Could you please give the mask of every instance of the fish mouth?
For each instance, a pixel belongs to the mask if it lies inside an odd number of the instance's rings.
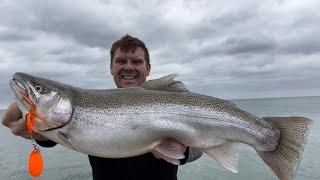
[[[15,96],[15,101],[19,108],[22,113],[28,127],[30,126],[33,131],[40,133],[46,131],[52,131],[61,128],[71,119],[72,113],[72,108],[71,104],[67,98],[65,100],[61,98],[61,104],[60,101],[60,96],[58,96],[53,92],[46,94],[38,94],[34,88],[34,84],[37,83],[37,77],[32,76],[22,73],[18,72],[13,74],[12,78],[9,82],[10,87]],[[56,108],[57,103],[60,103],[60,105],[54,113],[52,109]],[[27,114],[30,114],[29,118],[27,120]],[[61,108],[67,108],[66,110]]]
[[[28,77],[25,77],[23,73],[15,73],[12,78],[9,82],[9,85],[13,92],[15,96],[18,101],[17,102],[18,105],[21,110],[29,110],[31,106],[31,105],[35,103],[35,98],[31,96],[33,96],[32,90],[31,92],[30,88],[24,83],[28,81]]]
[[[9,81],[10,86],[13,91],[18,99],[19,99],[19,103],[18,104],[19,107],[23,107],[27,110],[29,110],[29,109],[32,104],[29,103],[33,103],[31,99],[30,101],[30,97],[28,94],[30,91],[27,86],[26,86],[21,82],[24,82],[22,78],[17,75],[14,74],[13,78]],[[49,132],[58,129],[62,128],[65,125],[61,125],[61,126],[51,128],[42,130],[40,131]],[[26,99],[29,99],[29,101],[26,101]],[[48,123],[49,125],[49,122],[45,122]],[[19,106],[19,105],[23,105],[21,106]]]
[[[19,99],[23,99],[24,97],[28,97],[27,89],[20,81],[15,78],[14,78],[10,80],[9,84],[11,88]]]

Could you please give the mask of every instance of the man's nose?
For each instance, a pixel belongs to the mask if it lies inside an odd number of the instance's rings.
[[[131,62],[127,62],[124,67],[126,68],[124,69],[130,69],[128,70],[134,69],[134,67],[132,63]]]

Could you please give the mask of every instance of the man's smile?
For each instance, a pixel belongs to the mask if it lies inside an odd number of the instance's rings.
[[[133,75],[121,75],[121,78],[127,80],[133,80],[137,78],[137,76]]]

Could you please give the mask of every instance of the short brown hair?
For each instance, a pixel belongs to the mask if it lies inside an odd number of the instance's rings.
[[[114,54],[117,48],[120,48],[121,53],[122,52],[135,51],[136,48],[140,47],[142,48],[144,52],[147,65],[151,64],[150,63],[149,54],[148,50],[143,41],[142,41],[137,38],[131,36],[127,34],[124,36],[119,40],[113,43],[110,51],[111,61],[110,60],[111,64],[114,57]]]

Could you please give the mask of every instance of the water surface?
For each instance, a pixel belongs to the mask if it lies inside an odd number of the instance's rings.
[[[313,123],[306,147],[296,177],[297,180],[313,180],[320,179],[320,157],[319,153],[320,147],[320,97],[299,97],[295,98],[279,98],[259,99],[237,100],[232,101],[241,108],[260,117],[271,116],[303,116],[312,119]],[[219,165],[216,161],[205,155],[196,161],[179,167],[178,176],[180,180],[239,180],[257,179],[264,180],[277,179],[271,170],[266,166],[253,149],[245,145],[241,145],[239,155],[239,173],[233,174]],[[87,180],[92,179],[91,174],[91,168],[87,156],[68,149],[59,145],[53,148],[41,148],[45,161],[45,168],[41,179],[52,180],[63,180],[67,179],[82,180]],[[0,155],[0,178],[5,180],[20,179],[31,179],[26,170],[27,159],[30,151],[32,150],[32,144],[24,139],[12,135],[9,129],[0,124],[0,146],[1,150]],[[0,117],[4,113],[0,110]]]

